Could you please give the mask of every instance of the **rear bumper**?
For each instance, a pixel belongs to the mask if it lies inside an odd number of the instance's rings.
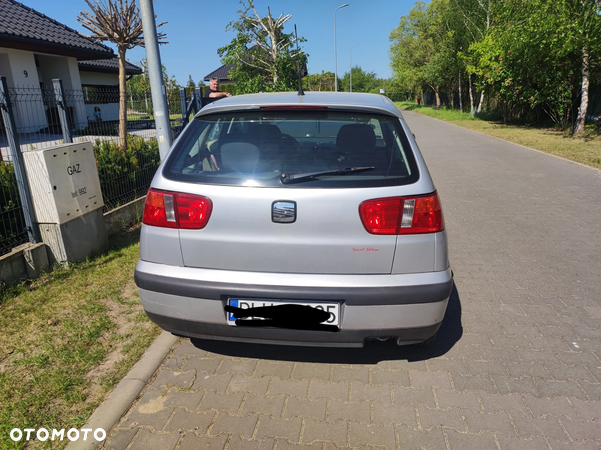
[[[296,330],[272,328],[248,328],[194,321],[163,316],[147,312],[148,317],[163,329],[177,335],[194,338],[263,344],[272,344],[302,346],[335,347],[362,347],[366,340],[378,338],[393,338],[404,344],[412,344],[424,341],[435,334],[441,326],[440,322],[429,327],[389,329],[355,330],[342,329],[336,333],[321,331]]]
[[[167,331],[189,337],[250,342],[329,346],[362,346],[365,340],[371,338],[396,338],[407,343],[420,342],[434,335],[442,322],[453,284],[451,271],[396,275],[319,275],[252,273],[176,267],[140,261],[135,272],[135,279],[144,308],[150,319]],[[334,301],[341,303],[340,331],[336,332],[280,329],[236,327],[227,325],[224,307],[229,297],[244,298]]]

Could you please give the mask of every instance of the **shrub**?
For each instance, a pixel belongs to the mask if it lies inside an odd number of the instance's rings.
[[[148,141],[141,137],[129,135],[127,150],[121,150],[115,142],[96,141],[94,148],[101,188],[106,211],[133,200],[145,194],[160,163],[160,158],[157,140],[153,139]]]
[[[160,163],[160,158],[157,140],[153,139],[148,141],[141,137],[129,135],[128,140],[128,148],[124,150],[119,149],[118,145],[113,142],[97,140],[93,147],[106,211],[131,201],[145,194]],[[13,164],[0,162],[0,255],[10,252],[13,247],[28,240]]]

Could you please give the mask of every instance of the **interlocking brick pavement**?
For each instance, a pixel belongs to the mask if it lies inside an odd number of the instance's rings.
[[[185,450],[190,449],[371,449],[584,450],[601,449],[601,172],[577,164],[415,114],[405,113],[430,169],[442,201],[449,236],[450,254],[456,285],[437,342],[427,354],[389,342],[369,342],[364,349],[310,349],[182,340],[107,439],[103,449]]]

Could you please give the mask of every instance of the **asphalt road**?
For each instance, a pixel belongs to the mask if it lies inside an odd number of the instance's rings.
[[[374,342],[361,349],[312,349],[233,344],[182,339],[120,423],[112,431],[103,448],[136,450],[209,449],[321,449],[353,448],[486,450],[601,449],[601,171],[412,113],[404,113],[423,152],[440,194],[450,241],[450,254],[456,285],[437,341],[428,355],[409,348],[399,348],[392,342]]]

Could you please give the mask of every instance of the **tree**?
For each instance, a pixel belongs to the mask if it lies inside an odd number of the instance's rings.
[[[125,149],[127,145],[126,73],[125,66],[127,50],[139,46],[144,47],[143,29],[139,10],[136,5],[134,0],[107,0],[107,4],[101,0],[85,0],[92,13],[83,10],[77,18],[84,28],[91,32],[91,38],[100,41],[108,41],[117,45],[119,66],[119,89],[120,93],[119,130],[120,148]],[[165,44],[165,34],[159,32],[157,36],[160,44]],[[163,26],[167,22],[161,22],[157,27]]]
[[[471,112],[481,112],[484,99],[484,88],[485,84],[482,80],[482,77],[479,77],[481,87],[480,92],[480,97],[477,108],[474,105],[472,95],[472,77],[477,71],[473,61],[473,55],[470,46],[475,43],[484,40],[490,30],[493,13],[493,8],[499,0],[455,0],[450,3],[451,8],[454,12],[456,23],[455,29],[462,29],[464,34],[463,39],[463,44],[460,49],[460,57],[465,65],[468,73],[469,81],[470,107]]]
[[[139,97],[150,91],[150,83],[149,79],[146,59],[144,59],[137,64],[142,68],[142,73],[140,74],[133,75],[130,79],[126,80],[126,89],[129,94],[135,97]]]
[[[452,87],[456,84],[457,76],[461,66],[457,51],[460,46],[455,38],[460,35],[454,28],[454,24],[449,23],[450,13],[449,0],[432,0],[428,6],[423,2],[417,2],[407,16],[401,17],[399,26],[391,32],[390,39],[391,43],[390,54],[394,76],[405,89],[411,91],[421,91],[423,96],[424,89],[431,89],[436,94],[436,106],[441,107],[441,90],[452,91]]]
[[[163,65],[163,77],[166,93],[167,100],[170,114],[179,113],[181,112],[180,94],[179,92],[180,86],[173,74],[170,78],[168,75],[165,67]]]
[[[471,44],[480,41],[487,35],[492,15],[492,6],[499,0],[433,0],[427,5],[422,2],[416,3],[407,16],[401,17],[399,25],[390,35],[391,45],[390,54],[396,88],[405,93],[432,90],[437,96],[437,107],[441,105],[440,93],[446,92],[452,100],[455,92],[459,92],[460,107],[462,107],[462,89],[467,78],[471,110],[476,111],[472,89],[472,78],[475,74]],[[481,88],[478,112],[481,108],[485,90]],[[483,87],[484,83],[477,81],[477,84]],[[477,80],[482,79],[476,75]]]
[[[293,34],[284,33],[283,29],[284,25],[292,16],[281,14],[276,19],[272,16],[269,7],[267,16],[261,17],[255,9],[253,0],[248,0],[248,5],[242,0],[243,10],[239,10],[240,17],[239,21],[229,23],[225,31],[236,31],[237,35],[228,45],[217,50],[224,64],[231,64],[235,67],[229,74],[230,78],[236,81],[237,92],[242,93],[265,91],[278,91],[293,90],[298,87],[298,69],[306,67],[307,54],[295,48],[294,43],[306,41],[302,37],[297,39]]]
[[[302,86],[304,90],[311,91],[334,91],[334,85],[335,87],[334,78],[335,76],[333,72],[326,72],[322,71],[321,74],[310,74],[303,78]]]
[[[359,66],[352,67],[352,92],[377,92],[380,85],[379,81],[375,72],[366,72]],[[341,87],[345,90],[350,91],[350,83],[351,81],[350,72],[346,72],[343,76],[341,82]]]
[[[591,75],[596,75],[601,53],[601,8],[598,0],[530,0],[526,2],[518,0],[505,0],[493,4],[486,35],[470,47],[472,58],[471,70],[481,78],[502,101],[504,118],[521,114],[527,110],[533,111],[538,115],[540,110],[562,128],[574,121],[573,134],[583,133],[588,105],[588,92]],[[579,98],[580,106],[574,115]],[[456,0],[462,2],[481,0]]]
[[[391,32],[390,36],[391,46],[389,52],[394,76],[402,90],[423,93],[425,82],[424,66],[428,62],[432,46],[424,35],[427,9],[425,2],[417,2],[407,16],[401,17],[398,27]]]
[[[588,0],[563,0],[559,1],[533,0],[526,2],[519,0],[507,0],[496,5],[489,34],[481,41],[472,46],[476,60],[477,70],[485,77],[486,83],[503,99],[505,120],[520,111],[528,110],[538,112],[539,108],[560,127],[566,127],[571,120],[574,103],[581,92],[580,114],[576,122],[583,125],[586,113],[588,92],[588,65],[590,61],[590,48],[598,60],[600,39],[598,31],[591,37],[586,37],[587,30],[598,29],[599,14],[595,11],[584,11],[583,6]],[[588,25],[583,19],[588,14],[594,15],[594,20],[589,17]],[[591,9],[594,4],[587,2]]]
[[[574,37],[574,43],[577,49],[581,51],[580,55],[581,69],[581,100],[576,121],[573,131],[574,135],[583,134],[588,104],[591,64],[598,64],[601,57],[601,2],[598,0],[564,0],[563,4],[565,5],[568,20],[565,22],[565,26],[570,28],[572,32],[568,34]]]
[[[144,73],[132,76],[127,82],[127,91],[136,102],[145,101],[145,109],[148,114],[153,114],[153,111],[150,94],[150,84],[147,67],[146,58],[137,64],[142,67]],[[175,113],[179,112],[180,98],[179,90],[180,86],[174,75],[169,75],[166,67],[162,64],[162,70],[163,84],[165,87],[168,104],[171,113]],[[200,87],[202,82],[198,82]]]
[[[524,119],[531,122],[544,120],[548,117],[559,126],[566,127],[573,120],[573,134],[583,133],[588,106],[589,86],[601,72],[601,0],[431,0],[429,4],[418,2],[391,33],[390,54],[395,83],[401,91],[414,92],[426,89],[437,93],[437,106],[440,105],[439,92],[447,92],[452,99],[457,89],[461,95],[466,73],[469,85],[470,111],[481,111],[485,90],[492,97],[505,120]],[[472,85],[479,86],[480,100],[476,110]]]
[[[189,88],[194,89],[196,86],[195,81],[194,83],[193,79],[191,75],[189,75],[189,79],[187,84],[186,87]]]

